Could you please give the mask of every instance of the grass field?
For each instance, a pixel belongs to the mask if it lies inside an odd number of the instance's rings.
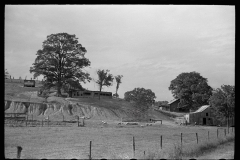
[[[156,125],[143,127],[137,126],[126,126],[120,127],[116,125],[101,125],[95,126],[87,125],[87,127],[5,127],[5,154],[6,158],[16,158],[16,146],[20,146],[23,148],[22,153],[22,158],[49,158],[60,159],[65,158],[69,159],[73,158],[82,159],[88,158],[89,152],[89,142],[92,141],[92,158],[123,159],[133,158],[133,150],[132,141],[134,135],[136,145],[135,158],[143,158],[144,150],[146,154],[157,153],[160,149],[160,136],[163,135],[163,148],[161,153],[163,153],[163,159],[168,157],[167,153],[173,149],[175,144],[180,144],[181,140],[180,134],[183,133],[183,149],[197,144],[196,139],[196,133],[198,133],[198,144],[208,142],[208,132],[209,130],[211,140],[217,140],[217,127],[185,126],[172,126],[164,124],[163,125],[157,124]],[[219,138],[225,137],[224,130],[219,130]],[[231,129],[230,132],[227,136],[233,133]]]
[[[149,158],[172,158],[175,146],[179,145],[181,141],[181,133],[183,133],[182,142],[182,150],[188,150],[199,145],[206,143],[210,140],[215,141],[225,137],[223,129],[219,129],[219,134],[217,139],[217,127],[199,126],[181,126],[174,123],[173,118],[170,118],[169,115],[156,111],[150,109],[148,116],[163,120],[162,124],[159,122],[154,123],[153,126],[141,126],[142,124],[146,125],[146,122],[140,122],[139,125],[118,125],[119,120],[115,121],[110,119],[116,115],[111,115],[108,118],[108,124],[101,123],[101,120],[93,119],[87,119],[85,122],[85,127],[79,127],[75,124],[70,125],[49,127],[45,126],[25,127],[25,125],[15,125],[19,127],[13,127],[13,125],[5,125],[4,131],[5,157],[8,158],[16,158],[17,146],[21,146],[23,148],[21,158],[26,159],[40,159],[44,158],[51,159],[70,159],[74,158],[79,159],[87,159],[89,154],[89,144],[92,140],[92,158],[95,159],[105,158],[110,159],[128,159],[133,158],[141,159],[146,157]],[[101,99],[100,101],[97,99],[83,98],[77,99],[69,98],[65,99],[57,97],[49,97],[47,100],[48,103],[60,103],[62,104],[66,102],[77,103],[76,107],[81,107],[81,105],[92,106],[100,109],[94,114],[99,115],[105,115],[104,110],[110,110],[114,113],[118,113],[115,111],[123,111],[127,114],[120,114],[120,118],[125,115],[124,120],[127,121],[141,119],[137,113],[139,109],[130,103],[123,100],[113,99]],[[5,83],[5,99],[8,98],[21,101],[30,101],[32,102],[43,101],[43,99],[37,97],[36,92],[38,88],[32,88],[22,87],[20,83]],[[135,139],[135,157],[133,153],[133,135]],[[160,137],[163,136],[162,149],[160,147]],[[230,132],[227,136],[234,134],[230,128]],[[196,133],[198,133],[198,145],[196,138]],[[86,110],[86,112],[90,112],[90,110]],[[208,138],[208,130],[209,132],[209,140]]]
[[[20,95],[19,94],[26,92],[34,92],[39,90],[39,89],[38,85],[37,87],[23,87],[23,83],[5,83],[5,99],[6,99],[10,100],[14,98],[19,98],[20,100],[20,98],[24,100],[28,100],[29,97],[28,96]],[[20,96],[17,96],[18,95]]]

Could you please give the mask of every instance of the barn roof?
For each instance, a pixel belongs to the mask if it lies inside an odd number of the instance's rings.
[[[178,100],[180,99],[175,99],[173,100],[168,103],[169,105],[173,103]]]
[[[191,113],[196,113],[201,112],[205,110],[209,107],[211,106],[209,105],[203,105],[205,106],[201,106],[199,109],[194,112]]]

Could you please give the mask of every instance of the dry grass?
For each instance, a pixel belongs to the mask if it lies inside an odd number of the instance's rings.
[[[182,147],[180,144],[181,143],[175,143],[172,149],[170,150],[162,150],[159,152],[149,152],[148,156],[145,158],[143,159],[158,159],[162,158],[167,159],[186,159],[197,158],[203,155],[205,155],[215,150],[221,145],[223,145],[227,143],[232,142],[235,140],[235,136],[233,134],[229,135],[230,136],[219,138],[221,139],[216,139],[208,141],[201,142],[200,144],[193,144]]]
[[[184,116],[186,113],[170,112],[171,111],[159,110],[155,110],[165,115],[173,118],[180,117]]]
[[[132,141],[133,136],[135,137],[136,151],[134,158],[140,159],[143,158],[143,152],[146,151],[146,158],[152,156],[148,159],[163,158],[167,158],[174,147],[174,143],[180,142],[180,133],[183,132],[183,148],[196,145],[195,136],[188,135],[191,132],[199,132],[199,144],[207,141],[206,135],[208,130],[210,133],[211,139],[216,140],[216,127],[174,127],[163,125],[142,127],[136,126],[128,126],[120,128],[115,125],[108,125],[104,126],[100,122],[96,121],[93,127],[86,119],[86,127],[77,127],[76,125],[71,127],[5,127],[5,152],[7,158],[14,158],[16,155],[16,146],[20,145],[23,149],[22,154],[22,159],[31,156],[35,158],[49,158],[60,159],[64,158],[68,159],[75,158],[80,159],[78,158],[84,159],[88,158],[89,150],[89,141],[92,141],[92,158],[125,159],[129,159],[133,158]],[[163,135],[163,150],[160,149],[160,135]],[[221,132],[218,137],[225,137]],[[157,153],[154,155],[150,153]],[[176,156],[177,154],[171,156]]]
[[[5,99],[9,99],[10,100],[15,97],[19,94],[21,93],[28,92],[38,91],[39,89],[39,87],[23,87],[23,84],[21,83],[5,83]],[[22,95],[20,98],[20,96],[17,98],[27,99],[30,97]]]

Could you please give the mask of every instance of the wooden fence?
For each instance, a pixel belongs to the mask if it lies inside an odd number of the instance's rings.
[[[179,141],[181,145],[181,149],[182,148],[184,144],[185,146],[183,139],[184,141],[184,134],[185,136],[185,137],[189,137],[191,134],[196,136],[195,142],[198,146],[200,140],[198,136],[198,133],[190,132],[192,133],[179,133]],[[216,132],[211,134],[215,134],[219,139],[219,135],[221,132],[222,138],[227,136],[228,134],[235,133],[234,131],[234,127],[229,128],[231,129],[229,133],[226,132],[227,128],[217,128]],[[159,135],[159,142],[156,138],[156,143],[158,143],[159,147],[160,150],[164,149],[164,143],[168,143],[167,142],[168,137],[164,137],[163,135]],[[97,157],[93,157],[94,150],[92,149],[96,146],[98,146],[98,144],[94,144],[94,142],[92,141],[90,141],[89,144],[89,154],[87,155],[90,160],[94,158],[99,158]],[[132,143],[132,151],[133,157],[136,157],[136,152],[137,148],[136,141],[137,140],[136,137],[133,136],[132,138],[132,142],[128,142],[131,143]],[[17,159],[20,159],[21,155],[21,151],[24,149],[20,146],[16,146],[17,150],[16,151]],[[210,131],[207,131],[206,136],[205,136],[208,141],[210,137]],[[146,154],[146,150],[144,150],[141,156],[145,157],[143,158],[145,159]],[[86,144],[84,147],[84,148],[88,147]]]
[[[65,120],[65,118],[63,114],[62,116],[62,120],[56,121],[52,120],[51,117],[52,116],[47,116],[47,118],[42,118],[41,120],[37,119],[36,118],[35,120],[33,115],[28,115],[24,113],[5,113],[5,123],[6,125],[17,126],[35,127],[38,126],[42,127],[47,126],[47,127],[60,126],[65,126],[69,125],[72,126],[73,124],[77,124],[78,127],[82,127],[85,125],[84,118],[79,118],[79,116],[75,119],[69,120]]]

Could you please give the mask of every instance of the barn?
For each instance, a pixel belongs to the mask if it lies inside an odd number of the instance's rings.
[[[196,111],[185,115],[185,120],[186,118],[187,123],[192,124],[196,124],[194,123],[201,125],[215,125],[220,124],[218,123],[220,122],[215,119],[210,105],[206,105],[202,106],[197,110]]]
[[[105,92],[95,91],[83,90],[85,91],[81,90],[71,90],[70,95],[69,93],[69,97],[76,98],[98,98],[99,96],[100,93],[100,98],[112,98],[112,92]]]
[[[180,103],[180,99],[175,99],[173,100],[168,103],[170,112],[189,112],[189,109],[187,109],[183,108],[181,104]]]

